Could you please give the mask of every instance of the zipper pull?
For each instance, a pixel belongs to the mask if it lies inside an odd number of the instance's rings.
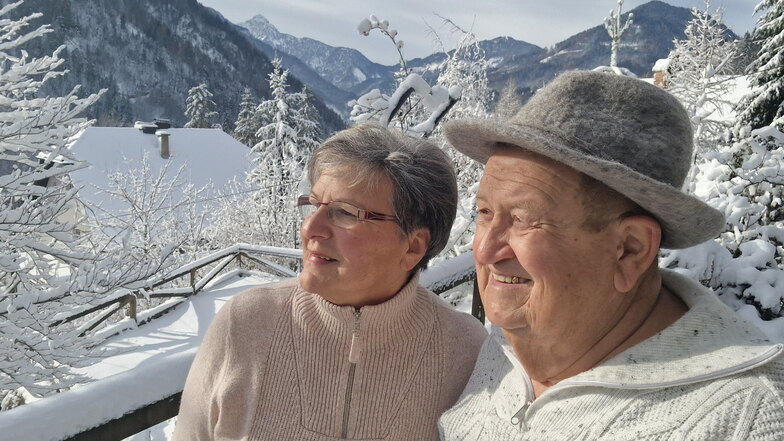
[[[532,403],[532,401],[527,401],[510,419],[510,423],[514,426],[518,426],[518,429],[522,432],[523,430],[528,428],[525,422],[525,414],[527,410]]]
[[[360,336],[360,322],[361,312],[359,308],[355,308],[353,313],[355,318],[351,341],[349,356],[349,362],[355,364],[358,362],[362,355],[362,342]]]

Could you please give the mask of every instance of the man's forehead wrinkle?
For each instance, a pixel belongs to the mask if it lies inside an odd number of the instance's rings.
[[[549,202],[556,202],[556,196],[571,187],[575,188],[577,187],[567,180],[560,177],[558,171],[546,166],[535,164],[531,164],[539,170],[545,172],[533,174],[528,166],[524,169],[518,169],[500,166],[495,171],[495,166],[486,171],[480,182],[479,194],[488,184],[494,187],[501,188],[506,187],[514,190],[514,195],[537,194],[542,195]],[[484,187],[481,183],[485,183]]]

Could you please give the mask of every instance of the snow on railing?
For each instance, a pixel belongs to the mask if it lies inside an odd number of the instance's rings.
[[[175,416],[178,411],[180,398],[187,374],[196,352],[196,347],[174,354],[151,359],[130,370],[30,403],[0,413],[0,440],[53,441],[99,439],[122,439]],[[422,272],[419,283],[438,294],[474,279],[475,274],[472,253],[467,253],[444,261]],[[264,254],[285,257],[299,257],[302,252],[295,250],[245,245],[236,245],[179,268],[160,280],[168,280],[173,274],[188,275],[193,271],[230,256],[245,256],[255,261],[254,254]]]
[[[50,326],[54,327],[100,311],[104,311],[89,321],[89,323],[80,327],[80,335],[84,335],[98,326],[126,306],[128,307],[128,317],[138,326],[146,323],[155,318],[159,317],[177,306],[180,302],[170,302],[166,308],[156,308],[155,314],[146,314],[143,320],[137,320],[137,300],[143,298],[165,298],[178,297],[182,300],[201,291],[235,259],[242,267],[242,258],[260,265],[275,274],[284,277],[293,277],[296,273],[288,268],[265,259],[260,256],[271,256],[289,258],[301,258],[302,250],[245,244],[236,244],[182,266],[160,277],[147,280],[141,287],[133,291],[124,289],[108,294],[104,302],[69,311],[67,315],[57,316]],[[184,277],[190,277],[190,288],[172,288],[154,289],[165,284]],[[197,279],[197,271],[219,261],[202,279]]]

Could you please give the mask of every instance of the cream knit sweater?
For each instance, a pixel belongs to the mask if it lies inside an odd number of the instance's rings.
[[[219,440],[324,440],[347,439],[378,440],[438,440],[437,417],[456,401],[470,375],[480,347],[487,334],[481,324],[470,316],[455,311],[438,297],[418,285],[416,276],[387,303],[359,308],[334,306],[319,296],[302,290],[295,279],[252,289],[239,294],[220,310],[207,332],[187,378],[174,437],[174,441]]]
[[[559,383],[533,399],[531,382],[509,345],[496,330],[483,347],[475,370],[461,399],[439,421],[445,441],[511,440],[611,440],[648,441],[671,440],[729,440],[784,441],[784,362],[781,357],[783,345],[770,343],[758,330],[740,319],[711,292],[696,282],[670,271],[663,271],[663,282],[689,306],[689,311],[668,328],[602,364]]]

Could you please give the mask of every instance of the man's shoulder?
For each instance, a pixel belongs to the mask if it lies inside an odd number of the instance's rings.
[[[764,391],[774,397],[778,397],[782,405],[782,414],[784,414],[784,353],[780,353],[777,357],[761,366],[750,371],[747,375],[755,379],[760,385]]]

